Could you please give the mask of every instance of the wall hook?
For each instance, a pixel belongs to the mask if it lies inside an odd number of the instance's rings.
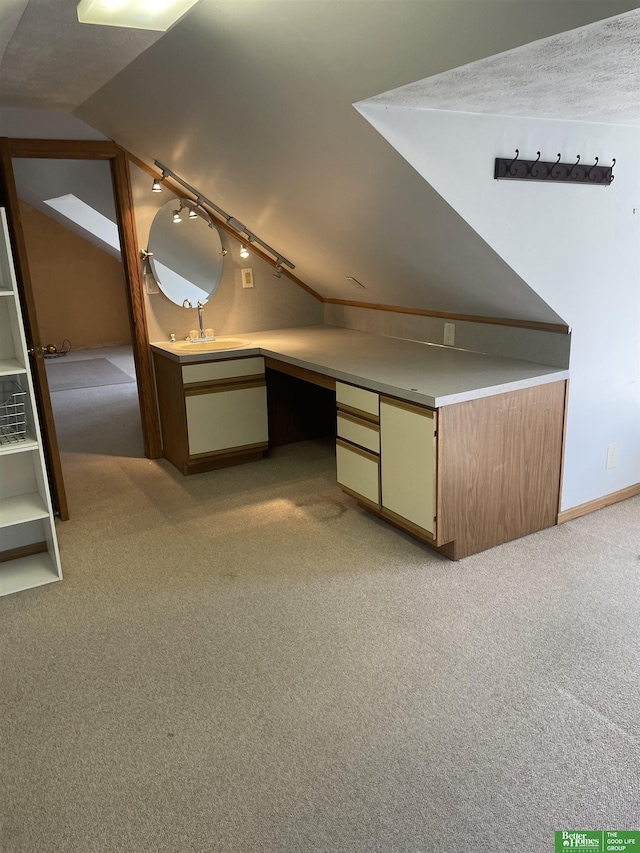
[[[599,163],[600,158],[596,156],[594,164],[582,163],[582,156],[578,154],[575,162],[562,162],[562,154],[558,153],[556,162],[541,159],[541,151],[537,151],[536,160],[525,158],[519,160],[520,150],[515,148],[515,155],[513,159],[496,157],[494,167],[494,177],[497,181],[502,179],[540,182],[551,181],[558,183],[589,184],[593,186],[608,186],[613,180],[613,168],[616,162],[614,158],[611,166],[604,166]]]
[[[591,167],[587,173],[587,177],[591,180],[593,180],[591,177],[593,170],[597,165],[599,161],[599,159],[596,155],[594,164]]]
[[[532,162],[528,170],[529,176],[536,177],[541,173],[537,165],[539,163],[541,155],[541,151],[537,151],[537,156],[536,160]]]
[[[574,180],[578,177],[577,173],[575,174],[574,175],[574,171],[579,164],[580,163],[581,155],[578,154],[576,163],[572,166],[569,173],[569,177],[573,180]]]

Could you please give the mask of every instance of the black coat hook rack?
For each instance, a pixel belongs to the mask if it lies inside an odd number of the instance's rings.
[[[541,161],[541,151],[538,151],[536,160],[519,160],[519,149],[515,149],[515,158],[495,158],[494,176],[495,180],[507,180],[552,181],[562,183],[587,184],[599,186],[609,186],[614,179],[613,168],[616,162],[615,157],[610,166],[599,166],[599,158],[595,156],[595,162],[591,165],[581,164],[581,155],[576,155],[576,162],[563,162],[559,152],[555,161]]]

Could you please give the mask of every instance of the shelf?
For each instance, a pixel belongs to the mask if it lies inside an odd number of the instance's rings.
[[[19,374],[23,375],[27,373],[27,369],[20,364],[16,359],[0,359],[0,376],[15,375]]]
[[[22,452],[38,449],[39,445],[35,438],[28,436],[23,442],[15,442],[7,444],[0,444],[0,455]]]
[[[36,520],[48,517],[49,514],[39,492],[31,493],[0,499],[0,528]]]
[[[13,296],[14,294],[13,290],[9,289],[4,289],[0,288],[0,297],[7,296]]]
[[[30,556],[24,557],[4,563],[0,563],[0,597],[9,594],[56,581],[60,579],[49,554],[44,552]]]

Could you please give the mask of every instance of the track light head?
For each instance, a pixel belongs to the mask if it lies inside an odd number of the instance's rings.
[[[273,275],[278,278],[281,278],[282,272],[283,270],[280,257],[279,259],[278,257],[275,267]]]
[[[244,259],[248,258],[249,256],[249,251],[246,245],[244,244],[243,244],[240,251],[240,257]]]
[[[189,219],[193,220],[198,218],[198,213],[196,209],[194,208],[190,208],[189,211]]]
[[[160,181],[162,179],[156,178],[153,180],[152,187],[152,192],[157,193],[161,192],[162,191],[162,187]]]
[[[173,223],[178,223],[182,221],[181,213],[182,207],[181,205],[178,209],[174,210],[173,215]]]

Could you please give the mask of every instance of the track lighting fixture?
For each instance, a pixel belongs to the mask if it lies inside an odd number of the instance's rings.
[[[194,208],[190,208],[189,211],[189,219],[193,220],[198,218],[198,213],[196,209]]]
[[[166,172],[163,168],[162,172],[162,176],[154,178],[152,185],[152,192],[157,193],[162,192],[162,181],[164,181],[167,176]]]
[[[205,219],[210,227],[217,227],[208,215],[210,208],[225,222],[227,227],[239,234],[243,235],[240,239],[246,240],[240,254],[243,259],[249,256],[248,246],[254,244],[260,247],[275,258],[275,270],[273,274],[279,278],[283,271],[283,267],[287,267],[291,270],[295,270],[295,265],[289,260],[260,238],[239,220],[226,212],[162,163],[155,159],[154,164],[162,173],[161,181],[167,178],[179,184],[195,198],[195,202],[185,203],[181,202],[180,209],[174,213],[174,223],[183,220],[179,215],[181,209],[185,206],[196,210],[198,215]],[[192,203],[196,208],[191,208]],[[223,250],[223,255],[228,250]],[[190,218],[194,217],[189,213]]]
[[[183,205],[181,204],[178,209],[174,210],[173,215],[173,223],[179,223],[182,221],[181,212]]]

